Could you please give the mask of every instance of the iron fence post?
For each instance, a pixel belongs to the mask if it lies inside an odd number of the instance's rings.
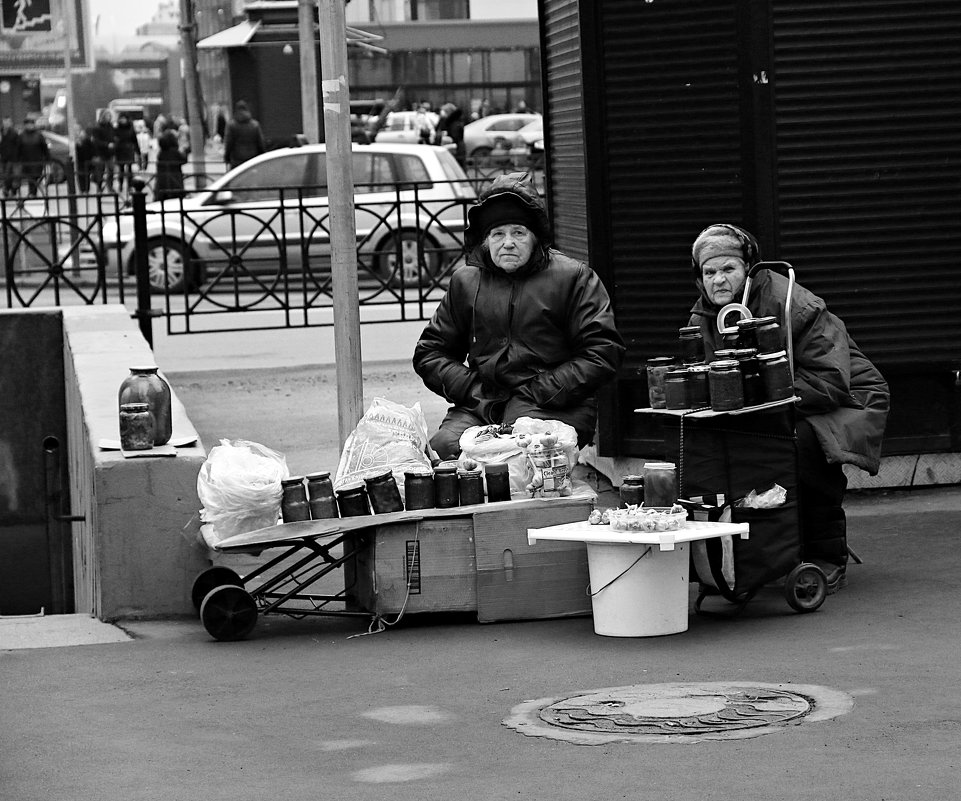
[[[149,280],[148,252],[146,247],[147,237],[145,182],[140,178],[134,178],[132,182],[133,190],[131,198],[133,214],[135,247],[134,254],[137,291],[137,307],[134,316],[138,321],[140,330],[149,346],[153,348],[151,298],[151,290]]]

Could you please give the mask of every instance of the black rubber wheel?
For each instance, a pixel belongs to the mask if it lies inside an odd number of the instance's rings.
[[[226,585],[222,585],[213,589],[205,596],[200,609],[200,617],[205,629],[217,641],[235,641],[245,638],[255,627],[258,615],[256,604],[252,596],[241,587]]]
[[[784,591],[785,597],[791,608],[798,612],[812,612],[818,609],[823,603],[827,596],[827,580],[826,576],[821,568],[811,563],[802,563],[790,571],[785,580]]]
[[[430,286],[440,269],[440,255],[437,251],[437,243],[429,235],[413,230],[404,230],[389,237],[379,244],[375,265],[376,274],[390,287],[425,288]]]
[[[191,593],[191,599],[195,609],[199,612],[204,598],[215,587],[226,585],[244,587],[243,579],[232,569],[221,566],[215,566],[205,570],[198,575],[194,582]]]

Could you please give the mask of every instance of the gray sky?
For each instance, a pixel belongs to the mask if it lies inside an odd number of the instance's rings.
[[[133,36],[136,28],[146,23],[154,16],[159,4],[156,0],[86,0],[89,13],[90,26],[96,25],[97,16],[100,16],[99,27],[96,34],[97,38],[108,38],[112,36]]]

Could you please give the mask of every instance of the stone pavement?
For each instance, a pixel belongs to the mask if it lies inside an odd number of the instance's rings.
[[[594,635],[590,617],[478,625],[469,615],[408,616],[383,632],[356,637],[366,630],[361,620],[262,618],[248,641],[215,643],[196,620],[125,623],[129,642],[0,651],[3,726],[0,730],[0,798],[16,801],[98,801],[299,798],[374,799],[649,799],[825,799],[941,801],[955,797],[961,745],[961,659],[961,596],[956,535],[961,496],[956,490],[920,490],[851,499],[851,539],[865,563],[850,568],[850,585],[813,614],[794,614],[776,593],[757,597],[736,620],[692,617],[687,633],[655,638],[611,638]],[[848,708],[819,721],[813,715],[746,739],[610,743],[591,746],[522,734],[504,725],[514,709],[533,698],[551,701],[610,687],[614,712],[628,687],[664,692],[688,682],[700,695],[670,710],[673,715],[704,703],[704,683],[744,683],[833,693],[848,701]],[[655,700],[644,708],[654,717],[665,712]]]
[[[233,643],[214,642],[196,619],[126,622],[70,648],[66,638],[14,647],[9,631],[24,621],[0,621],[0,800],[5,801],[99,801],[292,798],[492,799],[769,799],[938,800],[955,797],[961,745],[961,659],[961,582],[957,542],[961,492],[953,488],[852,494],[849,499],[850,541],[865,563],[851,566],[849,585],[813,614],[794,614],[777,592],[764,592],[735,619],[691,616],[689,631],[664,638],[613,638],[594,635],[591,617],[478,625],[471,614],[408,615],[374,635],[358,619],[261,617],[249,640]],[[252,439],[285,452],[292,471],[333,469],[337,458],[334,369],[329,365],[292,365],[279,369],[179,370],[163,364],[208,448],[220,437]],[[643,712],[671,727],[687,724],[715,702],[709,688],[716,682],[762,688],[778,686],[847,702],[822,720],[815,714],[749,733],[747,739],[662,738],[591,745],[524,734],[503,724],[524,702],[540,699],[534,706],[592,691],[605,691],[607,716],[597,726],[623,730]],[[365,394],[424,405],[429,424],[436,424],[444,406],[425,394],[404,360],[365,364]],[[679,684],[691,690],[684,700],[672,696]],[[640,691],[654,693],[653,701],[638,701]]]

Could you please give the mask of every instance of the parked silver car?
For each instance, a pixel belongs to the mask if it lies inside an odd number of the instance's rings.
[[[182,199],[170,199],[147,204],[147,245],[151,289],[158,293],[178,293],[207,283],[230,282],[257,277],[262,287],[295,276],[318,283],[329,279],[330,246],[325,144],[274,150],[243,163],[202,190]],[[352,144],[355,219],[359,266],[388,286],[426,286],[461,252],[466,208],[477,196],[460,166],[445,148],[424,145]],[[119,260],[128,275],[134,272],[136,260],[132,213],[104,224],[103,251]]]
[[[529,123],[542,116],[535,113],[506,113],[490,115],[467,124],[464,128],[464,142],[466,156],[476,164],[487,165],[491,153],[497,148],[512,144],[516,132]]]

